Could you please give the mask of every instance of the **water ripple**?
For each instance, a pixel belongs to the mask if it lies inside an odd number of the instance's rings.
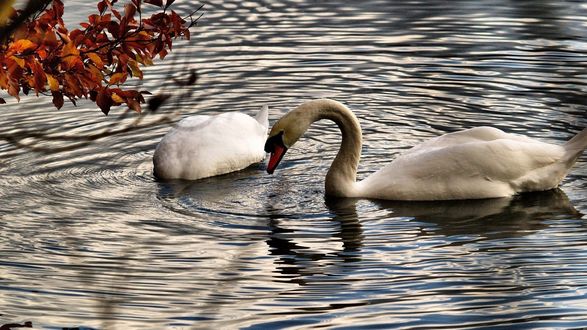
[[[85,102],[54,111],[49,100],[29,98],[2,106],[0,141],[0,266],[0,324],[29,321],[39,328],[77,327],[134,329],[175,327],[194,328],[421,328],[586,328],[587,258],[586,254],[587,166],[583,157],[558,190],[497,200],[429,203],[404,203],[364,200],[332,200],[323,198],[323,179],[338,148],[341,135],[335,125],[325,122],[313,126],[288,154],[276,174],[266,175],[263,162],[236,173],[197,181],[157,181],[152,174],[151,156],[157,143],[174,122],[192,113],[253,112],[268,103],[272,122],[305,100],[327,96],[347,104],[359,118],[365,139],[358,178],[364,178],[404,150],[430,137],[483,124],[559,144],[587,125],[585,91],[587,6],[580,2],[505,2],[421,0],[405,2],[375,0],[346,3],[291,0],[277,2],[259,1],[208,1],[192,42],[182,41],[165,61],[147,69],[139,88],[173,95],[156,113],[131,114],[115,108],[108,118]],[[178,88],[171,78],[180,78],[193,67],[200,75],[197,85]],[[95,6],[72,0],[69,23]],[[191,12],[194,3],[178,0],[174,5],[182,15]]]

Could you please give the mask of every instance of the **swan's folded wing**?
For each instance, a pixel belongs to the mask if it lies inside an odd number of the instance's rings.
[[[488,141],[479,141],[453,145],[442,148],[422,149],[399,157],[394,163],[403,168],[411,175],[417,177],[425,177],[441,175],[449,177],[468,177],[481,176],[489,180],[514,180],[526,175],[531,172],[557,163],[564,155],[564,147],[531,140],[526,141],[506,139],[497,139]]]
[[[392,198],[410,200],[453,199],[503,197],[527,190],[546,190],[556,186],[566,171],[559,161],[564,156],[564,147],[531,140],[523,141],[507,139],[497,139],[488,141],[478,141],[441,147],[436,145],[432,148],[418,148],[401,155],[385,167],[363,180],[359,185],[366,196],[377,198]]]

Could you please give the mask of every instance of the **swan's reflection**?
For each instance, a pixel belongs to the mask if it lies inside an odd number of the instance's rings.
[[[351,255],[355,252],[360,252],[363,242],[364,237],[363,232],[356,209],[357,200],[353,199],[325,198],[325,204],[333,215],[332,220],[338,222],[340,226],[340,230],[333,235],[340,238],[343,244],[343,250],[341,254],[343,257]]]
[[[168,199],[173,199],[184,196],[190,196],[199,199],[211,200],[212,201],[225,199],[228,193],[233,195],[237,193],[242,196],[246,196],[246,191],[251,189],[251,186],[259,185],[255,181],[260,179],[264,174],[263,170],[264,166],[262,163],[258,163],[241,170],[234,172],[193,181],[177,179],[169,180],[158,180],[158,198],[163,200]]]
[[[528,235],[548,227],[548,221],[555,219],[580,219],[583,215],[575,209],[563,191],[557,190],[519,195],[511,198],[432,202],[402,202],[375,200],[368,201],[359,199],[326,199],[325,203],[331,214],[335,229],[331,231],[331,237],[338,237],[342,242],[342,249],[336,253],[328,253],[319,248],[304,246],[303,241],[306,231],[285,228],[288,220],[280,218],[279,214],[274,214],[269,222],[271,231],[267,240],[271,255],[277,255],[276,267],[282,274],[295,277],[295,281],[301,284],[305,283],[303,278],[319,273],[346,274],[350,269],[360,267],[360,262],[364,259],[362,248],[369,237],[361,222],[373,219],[372,211],[361,215],[357,210],[357,203],[361,210],[367,203],[366,209],[370,209],[373,205],[381,210],[386,211],[381,220],[392,222],[398,218],[412,218],[410,228],[418,227],[419,236],[441,235],[447,238],[451,236],[468,235],[489,239],[496,239]],[[317,263],[323,266],[327,263],[330,268],[317,267]],[[348,265],[353,262],[359,262],[359,265]],[[325,237],[324,242],[330,241]]]
[[[544,220],[566,218],[581,218],[582,214],[575,209],[564,192],[558,189],[548,191],[523,194],[508,198],[473,200],[426,202],[401,202],[377,200],[373,202],[379,207],[390,210],[390,217],[410,217],[417,221],[434,224],[437,226],[423,228],[422,234],[431,233],[447,236],[460,235],[477,235],[488,238],[497,238],[521,236],[540,230],[548,226]]]
[[[290,281],[302,285],[306,284],[305,278],[319,274],[344,274],[344,264],[361,261],[360,255],[363,238],[363,231],[355,208],[356,200],[348,199],[341,199],[337,200],[327,200],[326,205],[331,213],[331,226],[326,234],[318,234],[326,236],[321,240],[325,249],[303,245],[309,231],[286,228],[289,219],[281,215],[279,211],[269,207],[268,211],[270,215],[269,224],[270,232],[266,242],[269,247],[269,254],[278,257],[274,261],[275,267],[278,272]],[[342,249],[332,253],[334,243],[337,237],[342,243]]]

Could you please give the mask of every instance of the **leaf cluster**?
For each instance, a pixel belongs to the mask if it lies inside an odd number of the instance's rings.
[[[80,27],[69,31],[63,21],[64,6],[62,0],[52,0],[41,12],[28,18],[14,30],[4,43],[0,44],[0,89],[6,90],[8,94],[20,101],[20,93],[27,95],[32,91],[37,95],[42,94],[51,95],[54,104],[59,110],[67,97],[74,105],[79,98],[88,98],[96,103],[103,113],[108,114],[112,106],[126,104],[130,109],[140,112],[144,97],[149,92],[123,88],[123,84],[130,78],[143,79],[141,67],[153,64],[153,60],[158,56],[162,59],[172,50],[173,40],[180,38],[190,39],[189,28],[197,22],[192,17],[200,8],[184,19],[169,7],[175,0],[168,0],[164,5],[162,0],[132,0],[122,6],[116,4],[118,0],[100,0],[97,4],[97,13],[90,15],[87,22],[80,23]],[[149,17],[142,18],[143,3],[161,8]],[[11,19],[16,21],[22,13],[14,10]],[[4,99],[0,98],[0,103],[5,103]]]

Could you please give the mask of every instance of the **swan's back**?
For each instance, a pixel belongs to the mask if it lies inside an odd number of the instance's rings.
[[[215,116],[199,115],[188,117],[180,121],[175,128],[165,135],[155,150],[153,159],[155,175],[160,178],[171,179],[188,179],[193,180],[227,173],[239,170],[264,159],[265,155],[263,148],[268,126],[265,122],[267,117],[267,110],[265,106],[255,118],[236,112],[225,113]]]
[[[433,138],[418,145],[408,150],[405,154],[423,151],[427,152],[433,149],[436,149],[469,143],[473,143],[493,141],[502,139],[505,140],[523,142],[538,142],[527,137],[506,133],[499,129],[485,126],[482,126],[456,132],[449,133]]]
[[[430,140],[409,150],[395,159],[390,164],[359,183],[360,191],[368,197],[388,199],[419,200],[484,198],[503,197],[526,191],[540,191],[555,188],[565,176],[575,159],[569,162],[569,153],[565,147],[542,142],[525,137],[506,133],[498,129],[487,127],[479,127],[454,133],[450,133]]]

